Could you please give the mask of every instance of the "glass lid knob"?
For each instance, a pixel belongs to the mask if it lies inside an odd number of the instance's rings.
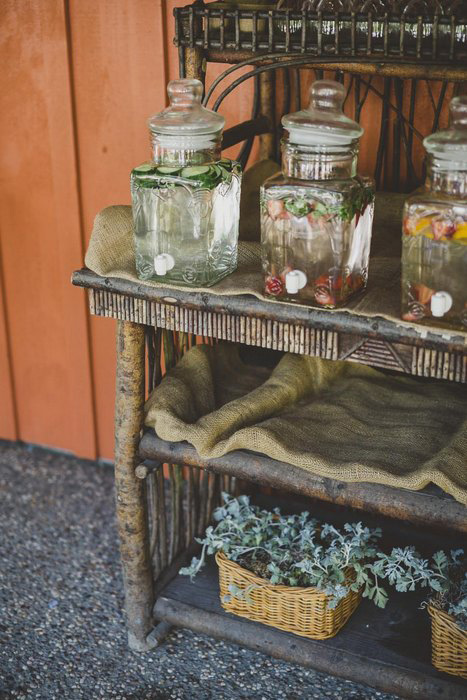
[[[203,94],[203,86],[200,80],[194,79],[176,79],[178,80],[173,80],[168,83],[167,90],[171,106],[177,107],[178,106],[188,107],[196,104],[200,106]]]
[[[311,85],[309,106],[301,111],[285,116],[282,120],[282,124],[289,133],[289,142],[311,146],[334,147],[352,146],[363,134],[363,128],[356,122],[346,116],[343,112],[343,107],[346,95],[346,88],[340,83],[328,80],[318,80]]]
[[[435,157],[445,161],[445,167],[449,169],[455,169],[459,163],[462,163],[462,169],[465,169],[465,164],[467,161],[467,95],[461,95],[452,99],[450,103],[450,125],[448,129],[442,130],[434,133],[425,138],[423,143],[427,151]]]
[[[151,117],[148,121],[148,125],[151,132],[156,135],[182,136],[186,138],[209,135],[219,135],[225,125],[225,119],[217,113],[202,106],[203,84],[197,79],[180,79],[169,82],[167,89],[170,105],[161,112]]]
[[[344,86],[340,83],[333,81],[320,80],[313,83],[310,89],[310,104],[309,109],[320,110],[327,110],[341,115],[346,93]]]
[[[450,103],[450,113],[451,129],[467,129],[467,95],[464,95],[453,98]]]

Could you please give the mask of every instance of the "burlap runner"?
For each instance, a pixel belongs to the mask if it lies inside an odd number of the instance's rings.
[[[464,386],[402,377],[388,376],[377,370],[352,363],[286,354],[273,371],[245,364],[240,360],[237,345],[221,344],[213,347],[204,345],[192,348],[165,377],[146,403],[146,425],[154,429],[159,438],[170,441],[189,441],[203,458],[218,457],[237,449],[248,449],[297,466],[322,476],[349,482],[372,482],[418,490],[432,481],[462,503],[467,504],[467,406]]]
[[[345,310],[358,315],[383,317],[396,322],[402,326],[412,326],[400,319],[400,221],[404,195],[385,195],[377,198],[368,289],[366,294],[348,304]],[[242,189],[242,212],[241,237],[250,239],[239,242],[238,270],[211,288],[193,288],[193,290],[219,295],[240,295],[251,294],[263,300],[263,277],[260,258],[258,205],[258,182],[274,168],[267,161],[256,164],[245,175],[246,186]],[[117,277],[141,283],[137,276],[135,262],[132,212],[129,206],[120,205],[106,208],[96,216],[91,238],[85,260],[86,267],[103,277]],[[188,288],[174,284],[146,281],[142,283],[154,288],[183,290]],[[467,345],[467,332],[443,330],[444,334],[464,338]],[[425,325],[420,327],[420,334],[424,335],[431,328]],[[288,303],[267,299],[273,303]]]

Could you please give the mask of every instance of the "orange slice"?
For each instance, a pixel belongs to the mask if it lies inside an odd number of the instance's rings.
[[[430,229],[431,227],[431,218],[427,217],[423,217],[419,219],[418,219],[415,225],[415,229],[414,234],[418,234],[425,231],[423,230],[427,228]]]
[[[456,228],[455,232],[452,237],[452,240],[462,241],[467,243],[467,222],[463,222],[463,223],[458,225]]]

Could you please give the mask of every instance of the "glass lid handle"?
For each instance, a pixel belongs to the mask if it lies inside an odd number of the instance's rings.
[[[341,114],[343,110],[343,105],[346,94],[346,90],[342,84],[334,81],[324,80],[318,80],[313,83],[310,89],[310,109],[325,111]]]
[[[467,95],[461,95],[463,96],[458,96],[452,99],[450,103],[450,125],[451,129],[467,129]]]
[[[178,80],[173,80],[168,83],[167,92],[172,106],[179,107],[194,107],[202,104],[201,103],[203,93],[203,86],[202,82],[196,79],[176,79]]]

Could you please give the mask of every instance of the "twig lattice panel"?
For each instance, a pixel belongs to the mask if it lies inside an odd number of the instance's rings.
[[[344,359],[377,367],[400,371],[412,375],[467,383],[467,355],[454,352],[444,352],[428,348],[389,342],[326,329],[256,317],[201,310],[167,302],[146,300],[113,292],[90,288],[89,293],[91,314],[172,330],[275,350],[315,356],[332,360]]]

